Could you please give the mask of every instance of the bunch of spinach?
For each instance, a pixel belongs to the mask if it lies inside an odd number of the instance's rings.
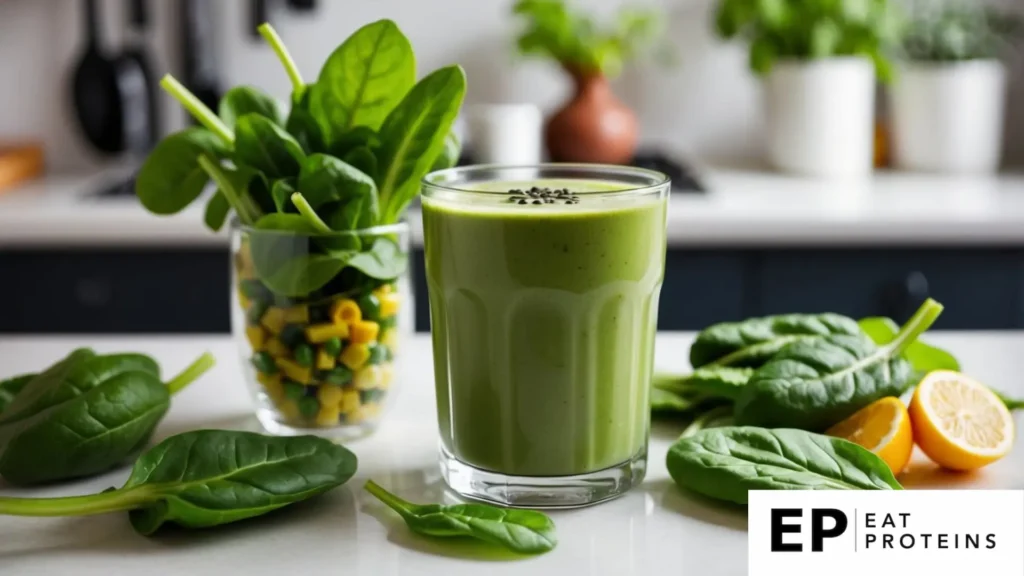
[[[328,491],[344,483],[355,473],[357,457],[345,448],[327,440],[312,436],[274,437],[241,431],[199,430],[170,437],[140,456],[125,484],[119,489],[110,489],[94,495],[56,498],[0,498],[0,514],[26,516],[75,516],[127,511],[133,528],[142,535],[150,535],[168,521],[187,528],[206,528],[258,516]]]
[[[342,43],[326,60],[315,83],[306,84],[278,34],[266,23],[259,30],[278,56],[293,86],[288,111],[270,96],[251,86],[234,86],[224,96],[215,115],[169,74],[160,84],[203,125],[173,134],[160,142],[145,161],[137,177],[136,192],[145,208],[157,214],[176,214],[196,200],[212,180],[217,189],[206,205],[205,222],[213,231],[220,230],[231,212],[249,230],[250,247],[257,275],[270,290],[287,297],[304,297],[322,288],[349,268],[373,280],[392,280],[403,272],[408,263],[391,232],[367,235],[358,231],[399,222],[427,172],[455,165],[460,145],[451,130],[466,91],[465,73],[458,65],[439,68],[417,82],[412,46],[393,21],[383,20],[364,26]],[[317,242],[296,242],[295,234],[324,236]]]
[[[0,405],[0,475],[11,484],[28,485],[64,480],[97,474],[120,464],[144,447],[169,408],[171,396],[183,389],[209,369],[214,363],[213,357],[206,353],[165,385],[160,379],[159,366],[152,358],[139,354],[98,355],[88,349],[77,349],[42,373],[22,376],[0,383],[0,391],[12,397]]]

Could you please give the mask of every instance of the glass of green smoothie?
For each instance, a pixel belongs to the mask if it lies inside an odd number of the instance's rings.
[[[460,495],[509,506],[550,508],[585,506],[618,496],[642,481],[645,473],[649,432],[649,394],[659,296],[664,274],[669,178],[658,172],[621,166],[549,164],[525,167],[471,166],[433,172],[424,179],[422,205],[442,471],[448,486]]]

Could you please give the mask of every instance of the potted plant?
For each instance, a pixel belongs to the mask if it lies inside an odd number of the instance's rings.
[[[638,129],[636,115],[615,96],[608,82],[619,74],[625,64],[653,46],[660,33],[659,19],[657,12],[631,7],[621,8],[613,26],[599,26],[590,16],[570,10],[563,0],[517,0],[512,11],[525,20],[525,26],[517,38],[517,49],[523,55],[544,57],[554,60],[571,77],[575,89],[572,98],[546,122],[544,133],[549,156],[553,161],[622,164],[632,161],[638,141]]]
[[[915,6],[910,24],[902,41],[902,57],[898,76],[890,91],[894,163],[902,169],[950,173],[991,173],[997,169],[1001,159],[1005,101],[1007,89],[1007,72],[1000,58],[1022,31],[1019,20],[972,2],[937,3],[930,1]]]
[[[873,167],[874,115],[876,78],[888,81],[892,67],[886,53],[898,37],[899,19],[887,0],[720,0],[716,16],[716,31],[724,39],[742,39],[749,42],[749,64],[754,73],[763,78],[765,111],[767,124],[766,149],[768,160],[777,169],[811,177],[860,177],[869,175]]]

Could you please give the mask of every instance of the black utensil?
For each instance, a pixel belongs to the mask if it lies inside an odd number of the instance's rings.
[[[187,88],[202,102],[212,110],[217,111],[221,94],[218,86],[215,55],[213,21],[209,13],[209,7],[212,3],[205,0],[179,0],[181,15],[182,58],[184,66],[182,84]]]
[[[147,0],[126,0],[126,10],[129,15],[127,39],[118,63],[130,70],[140,70],[145,88],[146,104],[144,110],[130,110],[131,121],[125,132],[128,139],[127,148],[140,153],[148,152],[156,143],[160,136],[159,113],[159,106],[157,90],[157,81],[145,45],[145,33],[148,27]]]
[[[122,86],[118,81],[118,68],[113,60],[104,55],[99,36],[99,18],[95,0],[85,0],[86,47],[75,69],[73,77],[73,101],[79,125],[88,141],[99,150],[106,153],[120,153],[124,148],[124,123],[122,99]]]

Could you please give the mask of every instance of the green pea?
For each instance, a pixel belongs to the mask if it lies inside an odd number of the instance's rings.
[[[395,327],[397,323],[397,315],[393,315],[386,318],[379,319],[379,324],[382,332],[385,330]]]
[[[257,352],[252,357],[251,362],[258,371],[267,374],[275,374],[278,370],[273,358],[268,352]]]
[[[255,300],[253,300],[246,312],[247,320],[249,324],[254,325],[258,324],[269,306],[266,302]]]
[[[373,403],[381,401],[386,393],[384,390],[376,389],[360,390],[360,400],[361,404]]]
[[[298,401],[298,407],[301,414],[306,418],[313,418],[318,413],[320,406],[316,398],[307,396]]]
[[[343,366],[338,366],[329,371],[323,376],[323,380],[331,384],[341,386],[351,381],[353,377],[352,371]]]
[[[283,382],[284,393],[287,398],[298,401],[305,396],[305,386],[299,383],[290,380]]]
[[[373,293],[363,295],[357,301],[364,320],[378,321],[380,318],[380,304],[379,300]]]
[[[313,366],[315,355],[312,347],[307,344],[301,344],[294,348],[293,352],[295,360],[299,365],[306,367]]]
[[[323,343],[323,348],[325,353],[331,356],[336,356],[341,353],[342,347],[342,343],[339,337],[332,337]]]
[[[381,344],[376,344],[371,346],[370,351],[370,355],[368,361],[371,364],[379,364],[387,360],[388,353],[386,348],[387,347]]]
[[[298,346],[305,343],[305,335],[304,328],[298,324],[287,324],[282,330],[280,334],[280,340],[287,346],[294,349]]]

